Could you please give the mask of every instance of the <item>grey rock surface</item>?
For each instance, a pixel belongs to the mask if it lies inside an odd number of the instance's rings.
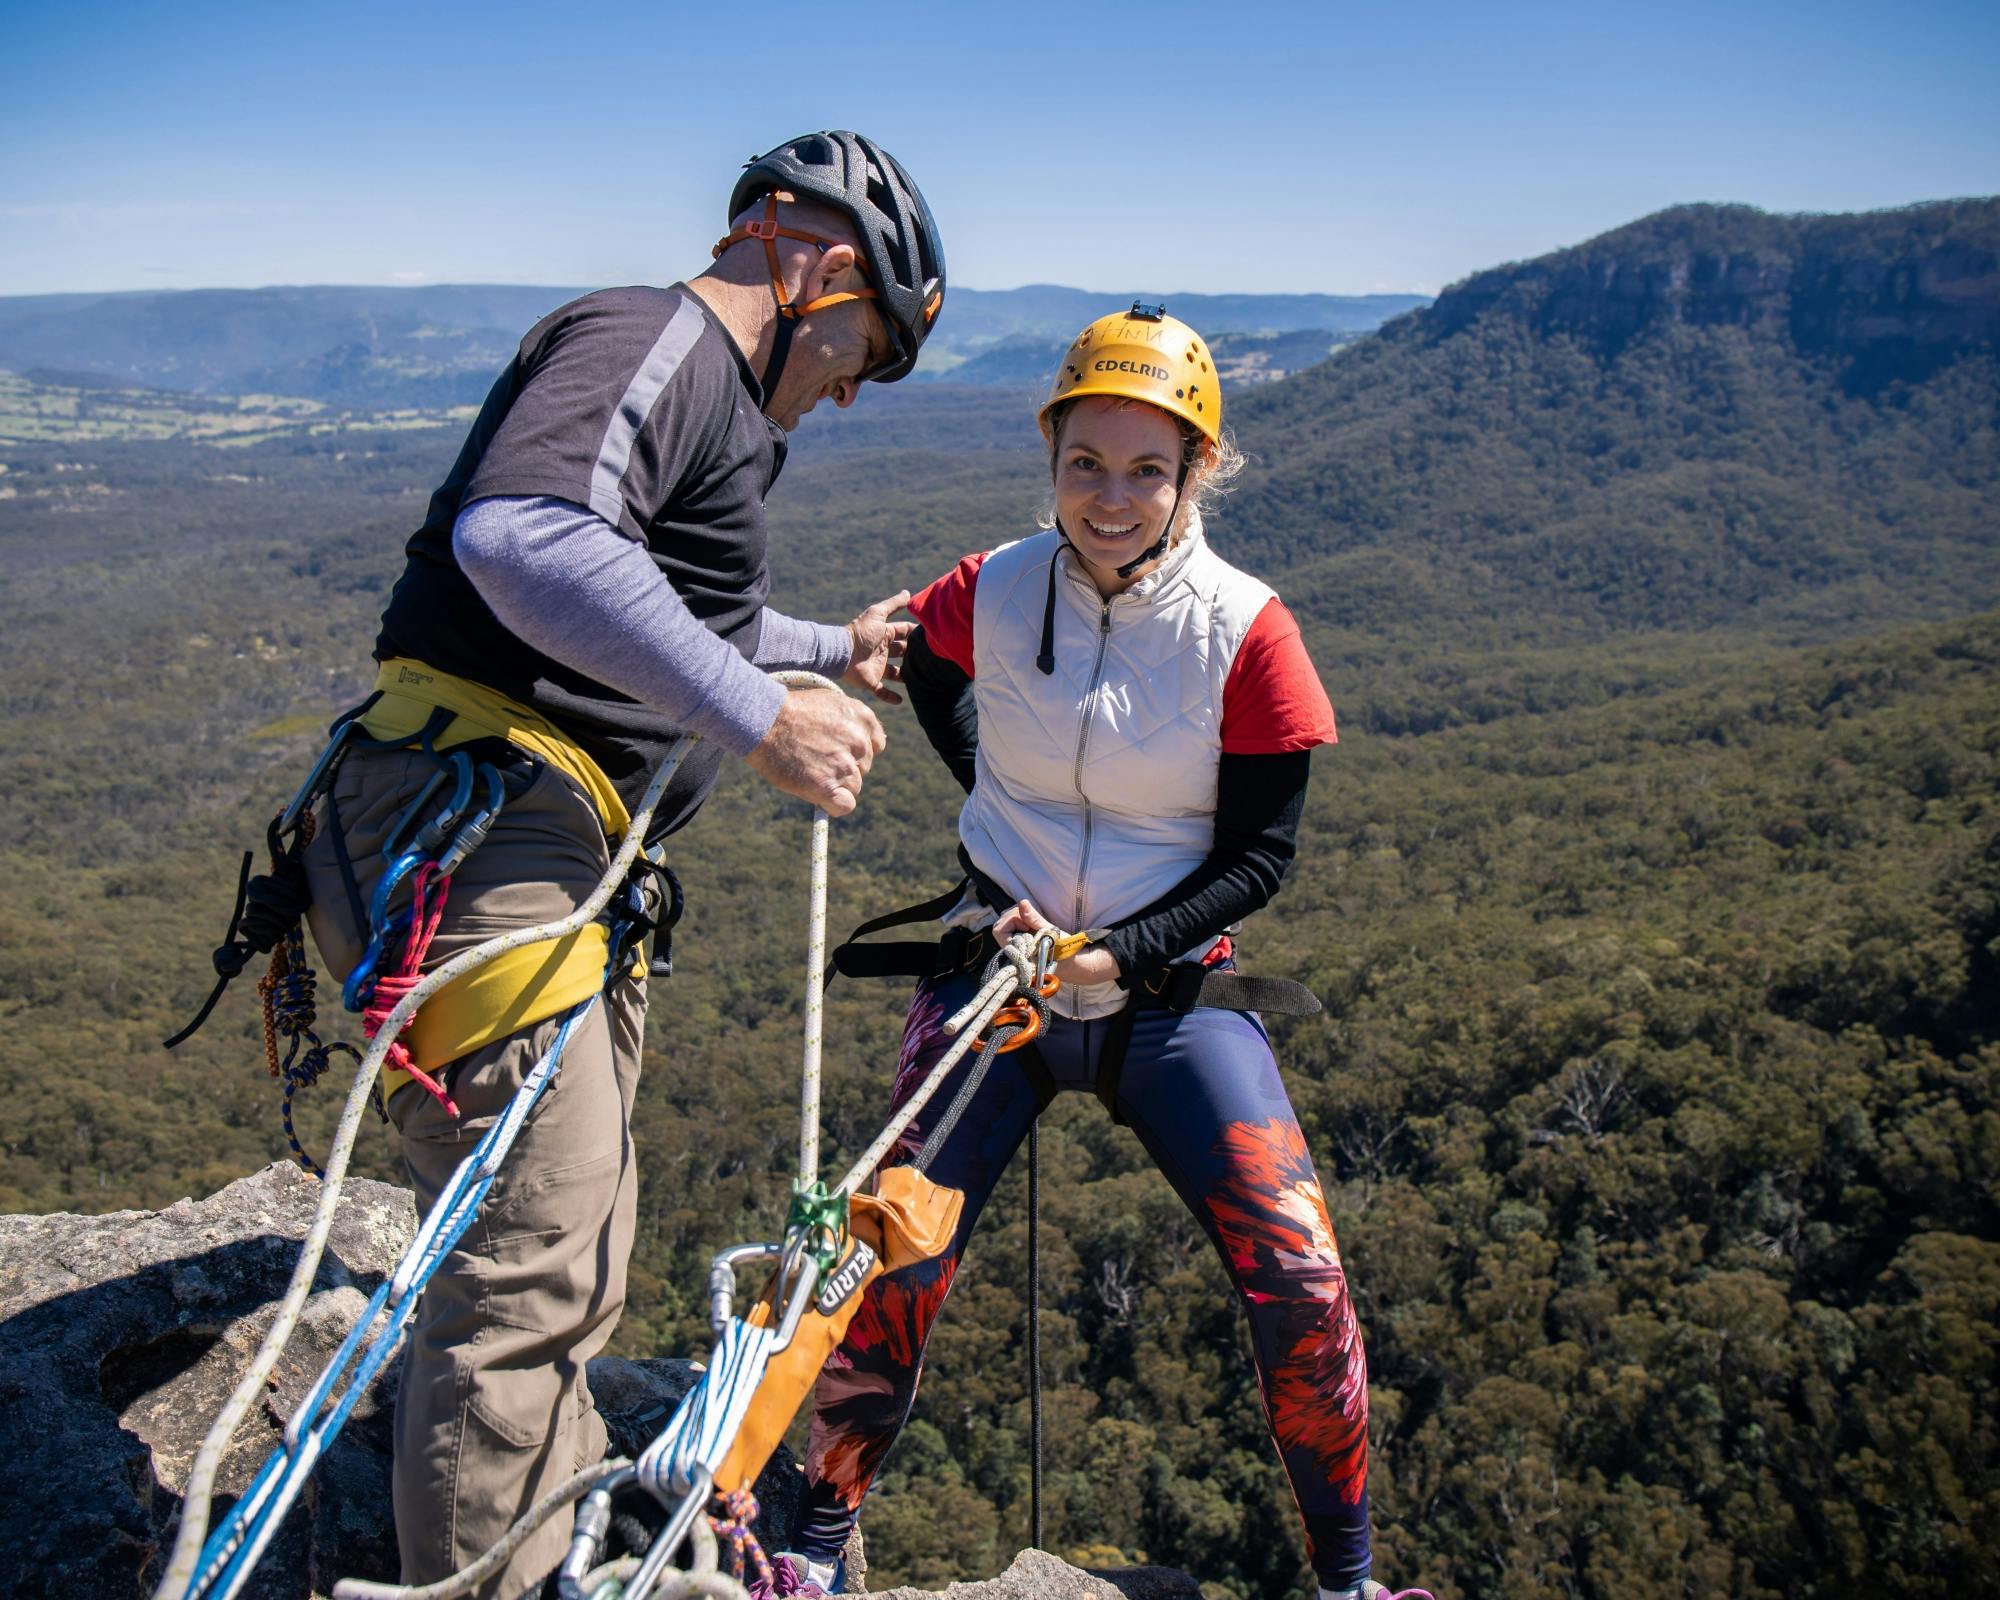
[[[872,1593],[872,1600],[929,1600],[937,1594],[952,1600],[1201,1600],[1200,1584],[1186,1574],[1170,1568],[1139,1567],[1084,1572],[1041,1550],[1023,1550],[1005,1573],[991,1580],[954,1583],[943,1591],[923,1591],[907,1587]]]
[[[0,1217],[0,1592],[19,1597],[123,1597],[149,1593],[164,1559],[186,1476],[203,1435],[269,1327],[319,1196],[318,1184],[294,1167],[273,1165],[200,1202],[183,1200],[159,1212]],[[240,1494],[318,1372],[415,1229],[412,1198],[391,1186],[357,1180],[349,1185],[296,1337],[224,1461],[219,1488]],[[329,1556],[357,1575],[394,1576],[394,1544],[387,1511],[391,1374],[359,1406],[245,1592],[262,1600],[291,1599],[330,1588]]]
[[[159,1212],[0,1217],[0,1594],[12,1600],[123,1600],[150,1595],[169,1549],[187,1475],[203,1436],[270,1326],[319,1198],[319,1184],[289,1164],[275,1164],[201,1201],[183,1200]],[[390,1424],[401,1355],[396,1356],[327,1454],[244,1592],[252,1600],[297,1600],[326,1595],[339,1576],[395,1578],[397,1561],[389,1494]],[[218,1515],[249,1482],[320,1371],[408,1242],[416,1226],[412,1196],[388,1184],[350,1180],[298,1331],[222,1465]],[[696,1376],[687,1361],[593,1361],[589,1377],[619,1450],[629,1453],[659,1429]],[[795,1461],[782,1449],[757,1485],[766,1539],[776,1549],[788,1539],[802,1486]]]
[[[183,1200],[159,1212],[0,1217],[0,1594],[15,1600],[142,1600],[151,1593],[170,1547],[185,1482],[201,1440],[268,1329],[319,1200],[319,1184],[289,1164],[275,1164],[201,1201]],[[401,1355],[397,1354],[329,1451],[244,1591],[249,1600],[318,1600],[340,1576],[395,1578],[397,1560],[389,1489],[391,1417]],[[382,1183],[350,1180],[298,1331],[222,1465],[217,1514],[249,1483],[317,1376],[409,1241],[416,1222],[411,1194]],[[1086,1573],[1042,1552],[1024,1551],[1001,1577],[943,1591],[958,1600],[1200,1600],[1195,1581],[1165,1568]],[[619,1453],[635,1454],[668,1419],[700,1370],[687,1361],[602,1358],[589,1364],[590,1383]],[[756,1485],[761,1539],[771,1551],[789,1545],[804,1484],[794,1459],[782,1447]],[[932,1591],[894,1589],[879,1600],[918,1600]],[[858,1536],[849,1554],[857,1581],[866,1571]]]

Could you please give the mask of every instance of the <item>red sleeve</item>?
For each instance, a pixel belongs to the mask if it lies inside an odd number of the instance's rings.
[[[987,553],[980,552],[966,556],[950,571],[916,594],[908,608],[924,630],[925,639],[933,653],[957,665],[970,678],[973,674],[973,618],[976,577]]]
[[[1266,754],[1297,751],[1337,742],[1334,713],[1291,614],[1275,596],[1262,609],[1243,640],[1224,685],[1221,735],[1222,751],[1233,754]]]

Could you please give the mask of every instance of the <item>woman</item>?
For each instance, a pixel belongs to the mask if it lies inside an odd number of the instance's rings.
[[[1369,1578],[1366,1365],[1337,1247],[1309,1154],[1257,1015],[1228,1004],[1229,928],[1270,899],[1292,858],[1313,747],[1335,742],[1334,716],[1292,619],[1268,587],[1229,566],[1206,545],[1199,508],[1239,470],[1208,348],[1186,325],[1139,305],[1092,323],[1069,348],[1039,420],[1051,449],[1055,515],[1043,533],[965,560],[918,596],[904,679],[926,733],[968,790],[959,831],[974,890],[946,922],[989,927],[995,939],[1048,926],[1098,931],[1094,941],[1055,969],[1062,982],[1033,1070],[993,1069],[927,1173],[967,1195],[960,1229],[945,1257],[877,1280],[817,1384],[797,1567],[809,1593],[839,1593],[839,1554],[867,1489],[910,1411],[925,1345],[979,1211],[1051,1091],[1093,1087],[1134,1130],[1215,1243],[1249,1315],[1267,1417],[1299,1505],[1322,1600],[1371,1600],[1387,1592]],[[976,978],[969,972],[923,980],[909,1010],[896,1091],[900,1101],[949,1046],[940,1024],[968,998]],[[921,1113],[907,1150],[956,1091],[954,1077]]]

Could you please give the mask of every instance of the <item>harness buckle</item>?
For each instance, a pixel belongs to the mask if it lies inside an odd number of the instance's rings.
[[[762,220],[754,219],[742,225],[742,233],[744,237],[769,242],[775,241],[779,237],[778,224],[775,216],[768,216]]]
[[[1159,993],[1166,1008],[1176,1013],[1184,1014],[1194,1009],[1199,1003],[1203,985],[1211,970],[1195,962],[1179,962],[1169,966]]]

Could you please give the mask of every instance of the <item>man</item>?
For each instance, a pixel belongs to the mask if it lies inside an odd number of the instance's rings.
[[[872,605],[842,628],[769,611],[763,500],[784,461],[786,431],[823,399],[848,407],[864,383],[908,374],[942,304],[946,276],[935,220],[906,172],[872,140],[837,130],[794,139],[746,165],[730,200],[731,225],[708,271],[681,286],[598,291],[556,311],[531,330],[489,397],[408,551],[374,650],[381,668],[366,730],[403,748],[356,750],[341,767],[308,855],[314,935],[332,971],[352,971],[368,936],[363,908],[383,868],[382,845],[438,768],[412,737],[424,722],[449,717],[434,745],[471,744],[514,770],[509,799],[488,839],[455,873],[427,967],[501,930],[564,916],[594,889],[629,811],[680,730],[702,734],[659,805],[653,838],[690,819],[731,753],[776,787],[839,815],[851,811],[884,735],[874,713],[855,698],[778,686],[769,668],[804,666],[895,701],[905,594]],[[564,1048],[559,1075],[522,1133],[472,1228],[427,1289],[411,1331],[397,1403],[394,1496],[404,1582],[433,1582],[475,1558],[544,1492],[605,1453],[607,1437],[583,1378],[621,1311],[637,1193],[628,1119],[638,1074],[646,979],[621,976]],[[468,1009],[444,990],[412,1027],[435,1076],[385,1080],[411,1183],[425,1209],[551,1042],[568,999],[551,988],[559,950],[516,992]],[[479,1594],[517,1596],[560,1562],[568,1518],[547,1524]],[[579,964],[603,972],[602,937]]]

